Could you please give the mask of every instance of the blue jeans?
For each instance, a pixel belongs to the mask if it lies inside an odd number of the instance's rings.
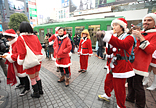
[[[104,48],[100,46],[98,49],[97,54],[97,56],[101,56],[99,57],[103,58],[103,50]]]

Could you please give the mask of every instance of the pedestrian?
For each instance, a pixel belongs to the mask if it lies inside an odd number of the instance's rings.
[[[54,51],[53,46],[53,44],[49,45],[51,44],[48,45],[49,53],[49,60],[51,60],[53,56]],[[49,32],[49,37],[50,39],[51,35]]]
[[[148,13],[142,20],[143,24],[143,28],[144,28],[142,32],[135,30],[132,31],[132,35],[134,35],[137,39],[137,45],[134,51],[135,55],[135,59],[133,63],[132,62],[134,73],[135,71],[135,76],[132,77],[127,79],[128,83],[128,94],[126,98],[127,101],[134,103],[135,99],[136,101],[136,106],[139,108],[145,108],[145,105],[146,101],[144,88],[142,82],[142,81],[144,77],[148,77],[149,73],[148,72],[148,68],[150,64],[152,59],[152,55],[153,53],[156,49],[156,31],[155,27],[156,23],[156,14],[152,13]]]
[[[97,55],[94,55],[100,59],[103,59],[103,55],[105,44],[106,43],[102,40],[105,34],[104,31],[100,32],[98,31],[96,34],[97,39],[98,43],[98,48]]]
[[[105,93],[102,95],[98,95],[99,99],[102,99],[110,102],[111,92],[114,88],[114,90],[117,102],[117,108],[126,108],[125,104],[126,94],[125,85],[126,79],[135,75],[133,69],[132,65],[128,59],[129,55],[128,56],[128,52],[130,55],[134,41],[134,38],[131,36],[130,35],[126,36],[127,34],[127,21],[123,18],[118,18],[114,20],[113,20],[111,24],[113,31],[107,31],[103,39],[103,41],[107,42],[113,46],[111,47],[109,53],[107,50],[107,52],[109,55],[113,53],[114,56],[113,57],[111,60],[110,67],[111,68],[109,72],[106,76],[104,87]],[[116,32],[117,36],[113,36]]]
[[[3,55],[6,51],[6,46],[3,40],[2,41],[3,34],[0,33],[0,55]],[[0,64],[2,69],[5,76],[7,77],[7,65],[5,63],[5,59],[4,59],[0,57]]]
[[[156,49],[152,55],[152,60],[148,68],[149,76],[147,77],[145,77],[145,79],[143,83],[143,85],[144,85],[148,84],[149,80],[149,78],[152,73],[151,71],[153,71],[154,77],[154,79],[152,85],[149,87],[145,89],[150,90],[154,90],[156,87]]]
[[[20,24],[19,31],[20,31],[20,35],[17,40],[17,45],[18,57],[17,61],[19,65],[22,65],[25,59],[27,53],[26,46],[27,45],[36,56],[38,59],[40,63],[40,64],[35,66],[31,68],[26,69],[26,73],[29,75],[31,82],[31,83],[33,90],[33,94],[31,94],[31,97],[34,98],[39,98],[43,93],[42,87],[42,83],[40,78],[39,76],[39,72],[41,67],[41,63],[43,56],[43,54],[41,52],[42,47],[38,38],[38,37],[33,34],[33,30],[31,26],[28,22],[24,21]]]
[[[74,46],[75,46],[73,41],[71,37],[73,35],[69,34],[68,36],[71,42],[72,47],[71,52],[72,53],[74,53]]]
[[[33,34],[37,36],[38,34],[38,32],[37,31],[32,32],[35,33]]]
[[[92,57],[90,56],[93,55],[92,48],[92,46],[89,33],[87,29],[86,29],[82,31],[81,36],[81,40],[79,44],[79,48],[78,53],[80,56],[80,70],[77,72],[82,72],[83,73],[87,71],[88,63],[88,57]]]
[[[53,44],[58,35],[58,29],[61,27],[56,27],[55,30],[55,34],[54,34],[48,39],[49,41],[49,45],[52,45],[53,46]],[[56,50],[53,48],[53,55],[52,60],[56,61],[56,56],[55,58],[56,54]],[[59,68],[58,66],[56,72],[59,72]]]
[[[49,44],[49,40],[48,42],[49,37],[47,33],[44,39],[45,48],[43,49],[45,49],[46,57],[47,58],[49,58],[49,46],[48,48]]]
[[[61,77],[58,81],[58,82],[62,82],[65,81],[65,85],[66,87],[69,86],[69,72],[68,68],[71,64],[70,58],[69,55],[70,51],[72,48],[72,46],[69,38],[64,28],[60,27],[58,30],[58,35],[54,42],[54,46],[53,44],[54,49],[56,52],[56,61],[55,63],[57,67],[59,67],[61,73]],[[64,73],[64,68],[66,72],[66,74],[64,74]],[[66,79],[65,77],[66,75]]]
[[[13,70],[15,74],[19,79],[20,80],[20,84],[16,86],[16,88],[15,89],[24,87],[23,91],[19,94],[19,96],[23,96],[27,94],[30,90],[30,83],[28,77],[28,75],[27,75],[25,70],[23,70],[23,66],[22,65],[18,65],[17,60],[18,56],[17,45],[17,40],[18,36],[13,29],[8,29],[10,30],[6,30],[3,35],[5,36],[5,38],[10,42],[8,42],[10,46],[9,53],[5,53],[6,56],[3,58],[6,58],[7,61],[6,62],[8,65],[8,69],[7,84],[11,84],[12,82],[15,83],[9,79],[12,79],[9,77],[14,77],[12,76],[11,76],[10,71]]]
[[[74,43],[75,47],[74,45],[75,49],[74,51],[77,52],[78,51],[80,39],[79,38],[76,33],[74,37],[73,36]]]

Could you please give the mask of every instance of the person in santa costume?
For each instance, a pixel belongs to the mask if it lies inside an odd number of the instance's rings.
[[[111,24],[113,31],[108,31],[104,32],[106,33],[103,39],[103,41],[108,42],[108,44],[111,44],[112,46],[109,51],[107,49],[107,54],[109,54],[109,55],[113,53],[114,56],[113,57],[111,60],[110,67],[111,68],[109,73],[106,76],[104,87],[105,93],[102,95],[98,95],[99,99],[102,99],[106,101],[110,101],[111,93],[112,90],[114,89],[115,94],[117,102],[117,108],[126,108],[125,103],[126,96],[125,85],[126,79],[135,75],[133,69],[132,65],[128,59],[129,55],[130,54],[131,54],[132,47],[134,42],[134,38],[126,33],[127,31],[127,21],[123,18],[119,18],[114,20],[113,20]],[[118,36],[114,36],[115,32],[117,35]]]
[[[65,85],[66,87],[69,86],[69,72],[68,68],[71,64],[70,58],[69,54],[71,49],[72,49],[72,46],[70,40],[68,36],[68,34],[66,34],[66,32],[64,28],[60,27],[58,30],[58,35],[54,42],[53,47],[56,52],[56,56],[55,54],[56,60],[55,64],[58,68],[59,67],[61,74],[61,76],[59,80],[57,81],[60,82],[64,82],[65,80]],[[66,74],[64,73],[66,72]],[[65,69],[65,72],[64,71]],[[66,79],[65,77],[66,76]]]
[[[156,14],[152,13],[149,13],[142,19],[143,25],[144,30],[142,32],[136,31],[138,30],[133,30],[132,33],[138,40],[137,43],[137,45],[134,51],[135,55],[135,59],[133,63],[132,64],[134,69],[135,75],[135,76],[128,79],[127,78],[128,84],[128,94],[126,100],[134,103],[135,99],[136,101],[136,106],[140,108],[144,108],[146,103],[144,87],[143,86],[142,81],[144,77],[148,77],[149,73],[148,72],[148,68],[150,64],[152,59],[152,55],[153,53],[156,49],[156,31],[155,27],[156,23]]]
[[[93,55],[92,48],[92,46],[89,33],[87,29],[86,29],[82,31],[81,35],[81,39],[79,45],[78,53],[80,56],[80,70],[77,72],[82,72],[83,73],[87,71],[88,63],[88,57],[92,57],[90,56]]]
[[[143,85],[147,85],[149,81],[148,77],[150,76],[150,74],[152,74],[151,70],[152,72],[153,70],[154,75],[154,79],[152,85],[149,87],[145,89],[150,90],[154,90],[156,87],[156,49],[152,55],[152,60],[150,64],[148,69],[149,75],[149,76],[147,77],[145,77],[145,79],[143,83]]]
[[[41,67],[41,63],[43,56],[43,54],[41,52],[42,47],[39,40],[37,36],[33,34],[33,30],[31,26],[28,22],[24,21],[20,24],[19,32],[20,30],[20,35],[17,40],[17,45],[18,57],[17,61],[19,65],[22,65],[26,56],[27,52],[25,44],[26,42],[26,44],[37,57],[40,63],[40,64],[31,68],[26,69],[26,73],[29,75],[31,82],[32,87],[34,92],[31,95],[32,98],[39,98],[43,93],[41,80],[39,76],[39,72]]]
[[[16,88],[20,88],[24,87],[24,90],[18,95],[22,96],[26,94],[30,91],[30,83],[27,75],[25,70],[23,70],[23,66],[22,65],[18,65],[17,60],[18,55],[17,46],[17,40],[18,36],[13,29],[8,29],[10,30],[6,30],[3,34],[8,41],[9,41],[8,43],[10,46],[9,52],[4,54],[5,55],[4,57],[6,58],[6,62],[8,65],[8,69],[7,82],[9,85],[12,81],[10,80],[15,80],[12,78],[16,76],[12,76],[14,75],[18,76],[19,80],[20,80],[20,84],[16,86]],[[12,72],[13,74],[10,73]]]

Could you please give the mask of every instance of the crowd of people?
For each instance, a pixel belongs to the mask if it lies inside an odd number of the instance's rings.
[[[136,107],[140,108],[144,108],[146,103],[146,99],[145,92],[143,85],[145,85],[149,82],[148,79],[149,74],[154,73],[154,80],[151,86],[146,89],[150,90],[154,90],[156,87],[156,28],[156,14],[152,13],[148,13],[142,20],[143,24],[143,30],[141,31],[139,27],[133,25],[129,31],[127,27],[128,23],[124,18],[118,18],[112,21],[111,25],[114,30],[106,31],[98,31],[96,35],[98,43],[98,48],[96,56],[100,59],[107,58],[107,73],[106,78],[104,82],[104,89],[105,93],[101,95],[98,95],[98,98],[106,101],[110,101],[111,95],[112,90],[114,89],[115,94],[117,102],[117,108],[126,108],[125,101],[136,103]],[[30,82],[34,91],[31,95],[32,98],[38,98],[44,93],[42,89],[42,82],[39,76],[39,72],[41,67],[43,56],[41,52],[42,47],[38,38],[29,23],[24,21],[20,24],[19,31],[19,35],[12,29],[7,30],[2,34],[0,36],[0,52],[1,54],[0,63],[4,73],[7,78],[7,84],[11,84],[13,85],[17,83],[16,76],[19,78],[20,84],[15,87],[20,88],[24,87],[24,89],[21,93],[20,96],[27,94],[30,90]],[[55,60],[55,64],[58,70],[61,74],[61,76],[57,83],[65,82],[65,86],[68,87],[71,74],[70,68],[71,64],[71,52],[74,53],[75,49],[80,57],[80,70],[77,71],[83,73],[87,72],[88,63],[88,59],[93,53],[92,48],[92,44],[88,30],[86,29],[81,32],[81,37],[79,38],[76,33],[72,40],[71,35],[67,34],[66,30],[62,27],[55,27],[55,34],[51,35],[47,33],[44,40],[46,57],[47,58]],[[2,39],[3,35],[7,39],[9,46],[9,52],[6,53],[6,42]],[[125,87],[126,79],[128,84],[128,94],[126,97],[126,92]],[[102,56],[105,51],[106,55]],[[7,69],[6,63],[9,67]],[[144,76],[145,78],[144,83],[143,80]]]

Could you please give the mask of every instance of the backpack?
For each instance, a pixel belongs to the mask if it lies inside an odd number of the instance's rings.
[[[135,37],[133,36],[132,36],[134,39],[133,48],[132,46],[131,54],[130,54],[127,52],[126,52],[129,56],[129,60],[132,64],[134,62],[135,58],[134,49],[136,46],[137,41]],[[126,34],[124,38],[123,39],[127,37],[129,34]],[[125,55],[126,57],[126,54]]]

